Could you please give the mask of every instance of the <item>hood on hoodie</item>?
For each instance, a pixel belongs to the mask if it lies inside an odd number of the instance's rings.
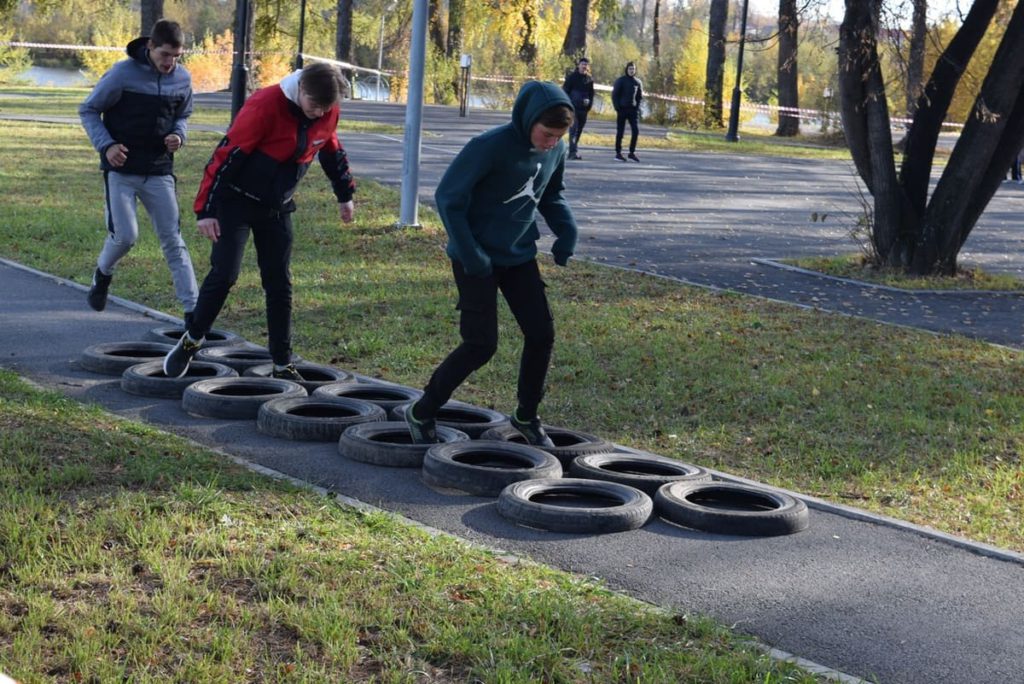
[[[564,91],[556,85],[551,83],[538,81],[527,81],[521,88],[516,98],[512,111],[512,127],[529,144],[531,129],[543,112],[557,105],[563,105],[572,110],[573,106],[571,101]]]
[[[285,95],[287,99],[299,106],[299,81],[302,71],[301,69],[293,72],[282,79],[279,84],[281,89]]]
[[[126,54],[131,58],[152,67],[148,57],[148,48],[149,36],[141,36],[130,41],[127,45],[125,49]]]

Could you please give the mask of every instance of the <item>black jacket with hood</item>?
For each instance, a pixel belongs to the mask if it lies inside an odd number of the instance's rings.
[[[164,138],[171,133],[177,134],[184,144],[186,139],[187,119],[192,111],[192,86],[190,73],[178,63],[170,74],[162,74],[148,59],[148,37],[140,37],[130,42],[125,49],[130,58],[118,62],[105,73],[79,108],[80,119],[95,149],[99,152],[101,168],[106,171],[114,170],[121,173],[145,175],[165,175],[173,173],[173,154],[167,150]],[[120,168],[113,168],[105,157],[106,150],[116,142],[128,147],[127,162]]]

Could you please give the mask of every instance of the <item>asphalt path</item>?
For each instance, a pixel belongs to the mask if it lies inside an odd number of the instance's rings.
[[[85,345],[136,338],[171,317],[116,300],[100,315],[85,307],[83,287],[3,263],[0,267],[1,289],[0,363],[45,386],[353,498],[379,506],[463,538],[606,581],[613,588],[676,611],[707,614],[771,646],[846,673],[885,682],[1019,682],[1024,668],[1024,558],[811,499],[811,527],[798,535],[766,539],[729,537],[694,532],[655,520],[639,531],[599,536],[556,534],[516,527],[497,515],[493,500],[436,491],[424,485],[415,471],[378,468],[345,459],[334,446],[294,443],[258,435],[251,421],[223,421],[186,416],[175,401],[143,399],[120,391],[118,380],[85,372],[76,363]],[[877,288],[842,290],[843,284],[754,262],[758,259],[849,251],[843,226],[808,221],[810,212],[857,212],[851,172],[845,164],[645,151],[641,142],[642,165],[613,162],[609,150],[583,150],[585,160],[570,164],[569,193],[582,223],[581,257],[621,267],[641,269],[708,286],[728,288],[801,304],[844,311],[912,325],[922,321],[921,304]],[[965,333],[1019,345],[1019,327],[1005,320],[1012,297],[970,294],[954,296],[920,295],[940,332],[959,320]],[[463,120],[451,109],[426,107],[421,196],[426,201],[449,160],[472,134],[506,120],[501,113],[473,111]],[[1014,223],[1024,204],[1024,193],[1006,185],[969,241],[964,257],[993,270],[1022,271]],[[345,132],[341,132],[358,175],[395,183],[401,174],[401,143],[395,136]],[[346,117],[368,116],[400,123],[404,114],[399,106],[346,102]],[[874,316],[860,299],[883,302]]]

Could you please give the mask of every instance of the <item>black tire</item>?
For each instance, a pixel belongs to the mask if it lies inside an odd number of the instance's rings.
[[[234,333],[227,331],[215,329],[211,329],[204,338],[203,347],[208,348],[246,344],[245,339]],[[145,340],[162,342],[174,345],[185,332],[183,326],[170,325],[172,326],[162,326],[151,329],[145,335]]]
[[[300,383],[311,394],[321,386],[341,382],[352,382],[352,375],[346,371],[323,365],[304,362],[298,362],[294,364],[303,379]],[[273,370],[273,363],[268,363],[248,367],[241,375],[250,377],[270,377]]]
[[[450,401],[441,406],[436,416],[436,421],[438,425],[449,427],[462,431],[474,439],[480,438],[483,433],[495,428],[509,425],[508,417],[497,411],[457,401]],[[392,412],[393,419],[404,422],[406,412],[412,402],[395,407]]]
[[[613,452],[605,454],[592,454],[580,456],[573,460],[569,470],[570,477],[610,481],[634,487],[653,497],[660,487],[671,482],[706,482],[711,480],[711,475],[706,469],[659,456]]]
[[[255,419],[262,404],[273,399],[288,397],[300,397],[307,396],[306,390],[299,384],[287,380],[268,378],[255,378],[230,377],[196,381],[187,387],[182,396],[182,407],[188,414],[205,417],[236,419]]]
[[[680,482],[663,485],[654,496],[657,513],[668,521],[687,527],[717,534],[747,536],[774,536],[800,532],[808,527],[809,517],[806,504],[790,495],[758,487],[729,482],[689,483]]]
[[[286,439],[305,441],[337,441],[349,426],[360,423],[385,421],[385,410],[371,403],[347,398],[290,397],[270,400],[260,406],[257,416],[257,430],[263,434]]]
[[[395,407],[417,400],[422,395],[422,391],[405,386],[372,382],[363,382],[352,381],[348,382],[331,383],[320,386],[312,392],[312,396],[325,397],[346,397],[371,402],[383,408],[388,413],[388,419],[392,420],[392,412]]]
[[[559,478],[563,475],[561,465],[554,456],[534,447],[499,441],[474,440],[467,442],[456,442],[431,446],[424,456],[422,476],[424,481],[431,486],[456,489],[482,496],[498,496],[505,487],[512,483],[529,479]]]
[[[86,348],[82,353],[79,362],[83,369],[100,374],[121,376],[127,368],[142,363],[163,358],[172,349],[172,345],[158,342],[139,341],[117,342],[95,344]]]
[[[525,526],[560,532],[583,533],[603,533],[625,531],[640,528],[651,516],[653,505],[649,496],[635,488],[607,481],[578,479],[523,480],[507,486],[498,497],[497,510],[505,518]],[[592,502],[598,505],[586,505]]]
[[[195,360],[219,363],[233,368],[240,374],[244,373],[247,369],[254,366],[272,363],[270,353],[266,348],[248,343],[244,344],[214,347],[203,347],[195,355]]]
[[[611,442],[590,434],[558,427],[544,425],[544,429],[555,445],[554,447],[539,447],[558,458],[564,470],[568,472],[574,459],[583,455],[615,452],[615,447]],[[480,439],[494,439],[523,444],[527,444],[525,437],[509,424],[504,425],[486,431],[480,435]]]
[[[169,378],[163,373],[163,360],[156,360],[130,366],[122,374],[121,385],[122,391],[139,396],[180,399],[188,386],[199,380],[224,377],[238,377],[238,372],[226,366],[207,362],[192,362],[184,376]]]
[[[433,445],[412,443],[407,425],[403,422],[389,422],[365,423],[351,426],[345,430],[338,442],[339,453],[349,459],[375,465],[391,467],[421,467],[426,451]],[[463,432],[438,425],[437,434],[442,443],[468,441],[469,437]]]

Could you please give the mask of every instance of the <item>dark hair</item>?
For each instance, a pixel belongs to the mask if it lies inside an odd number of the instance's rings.
[[[316,62],[302,69],[299,81],[301,87],[316,104],[324,106],[331,106],[348,93],[349,86],[348,82],[337,68],[325,62]]]
[[[177,22],[161,19],[154,23],[150,35],[149,39],[154,47],[158,47],[164,45],[169,45],[174,48],[179,48],[183,46],[184,42],[184,35],[181,26]]]
[[[549,108],[540,114],[536,121],[546,127],[553,129],[567,128],[572,125],[574,117],[574,111],[568,104],[560,104]]]
[[[628,70],[630,66],[635,68],[635,64],[632,60],[625,65],[624,72],[625,74]]]
[[[577,61],[577,65],[585,63],[589,65],[590,61],[587,57],[580,57]]]

